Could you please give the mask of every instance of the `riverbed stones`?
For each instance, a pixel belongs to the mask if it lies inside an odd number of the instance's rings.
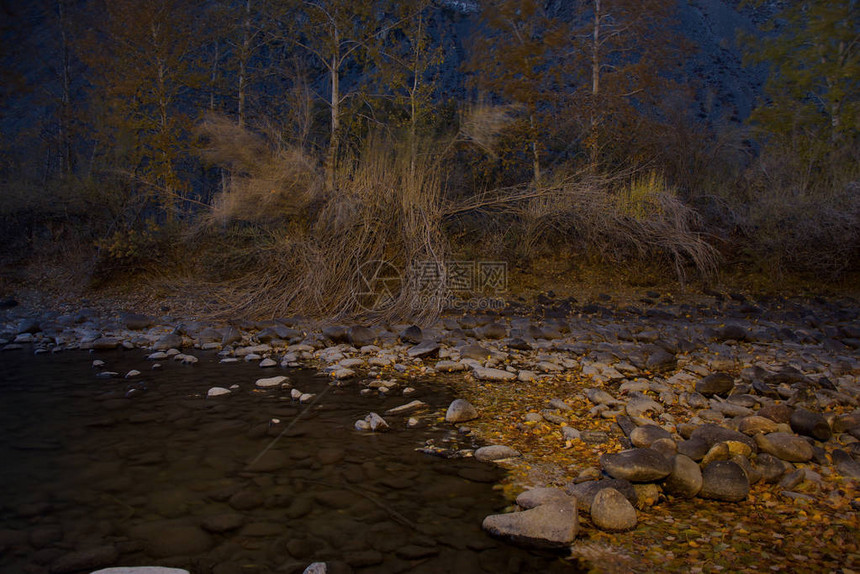
[[[563,548],[571,544],[577,536],[579,526],[577,508],[575,501],[567,501],[549,502],[531,509],[511,513],[486,516],[482,524],[483,529],[492,535],[502,538],[519,545],[537,548]]]
[[[402,416],[429,408],[428,404],[419,400],[415,400],[403,405],[386,410],[384,414],[394,416]],[[408,394],[405,388],[404,390],[404,394]]]
[[[504,445],[488,445],[490,446],[479,447],[474,453],[475,459],[484,462],[492,462],[521,456],[521,453],[514,449]]]
[[[831,455],[837,472],[841,475],[845,477],[857,480],[860,480],[860,464],[849,454],[845,451],[841,449],[835,449]]]
[[[511,372],[495,368],[475,366],[472,371],[472,375],[478,380],[497,382],[502,382],[516,379],[516,374]]]
[[[732,461],[717,461],[705,466],[702,471],[702,488],[698,496],[705,498],[729,502],[738,502],[746,499],[750,489],[749,479],[741,466]]]
[[[754,468],[760,473],[761,477],[764,481],[769,483],[776,482],[783,476],[789,467],[787,464],[780,459],[768,453],[760,452],[753,461]]]
[[[207,392],[207,398],[212,398],[231,394],[231,391],[229,389],[222,387],[211,387]]]
[[[600,458],[600,463],[605,472],[614,478],[624,479],[633,482],[649,482],[661,479],[669,475],[672,470],[672,465],[667,459],[653,449],[635,448],[615,453],[603,454]]]
[[[281,375],[279,376],[258,379],[255,383],[256,386],[260,388],[275,388],[283,386],[286,382],[287,384],[290,379],[286,376]]]
[[[158,351],[166,351],[173,348],[178,348],[182,346],[183,341],[181,336],[175,333],[171,333],[162,336],[152,346],[153,350]]]
[[[130,567],[126,566],[124,567],[113,567],[101,569],[91,573],[93,574],[190,574],[188,570],[183,569],[154,566],[138,566]]]
[[[709,375],[699,380],[696,384],[695,390],[706,397],[718,395],[723,396],[727,395],[734,387],[734,379],[730,374],[722,372],[717,372]]]
[[[459,348],[460,359],[472,359],[478,361],[485,361],[493,354],[490,350],[478,344],[469,344]]]
[[[563,490],[559,488],[549,487],[538,487],[524,491],[517,496],[516,503],[521,509],[530,509],[548,503],[554,503],[570,501],[570,496]]]
[[[123,567],[113,567],[101,569],[91,573],[93,574],[190,574],[188,570],[183,569],[154,566],[137,566],[131,567],[125,566]]]
[[[757,434],[776,432],[778,428],[777,423],[770,419],[756,415],[752,415],[741,418],[738,422],[738,426],[737,430],[749,436],[753,436]]]
[[[635,447],[646,448],[650,447],[654,442],[660,439],[672,439],[671,433],[656,425],[643,425],[632,430],[629,436],[631,442]]]
[[[756,452],[757,448],[756,441],[743,433],[714,424],[705,424],[695,428],[690,436],[691,440],[698,439],[704,442],[709,449],[719,442],[735,441],[745,443],[751,448],[752,452]],[[690,456],[695,459],[696,457]]]
[[[426,340],[419,343],[407,350],[407,355],[412,358],[430,358],[439,355],[440,346],[436,341]]]
[[[446,422],[454,424],[462,422],[466,422],[478,418],[479,414],[473,405],[464,399],[455,399],[448,407],[445,418]]]
[[[596,469],[586,469],[580,476],[586,480],[568,484],[565,488],[566,492],[575,498],[578,502],[579,509],[587,513],[590,511],[593,501],[598,492],[607,488],[612,488],[624,495],[633,506],[638,502],[636,491],[632,483],[626,480],[620,479],[600,479],[600,472]]]
[[[362,431],[381,432],[389,430],[390,428],[387,422],[379,415],[377,413],[371,412],[363,420],[356,421],[355,426],[356,430]]]
[[[702,474],[700,466],[693,460],[689,457],[682,454],[678,454],[672,460],[672,470],[663,483],[663,487],[666,493],[675,496],[683,498],[691,498],[695,496],[700,492],[703,482]]]
[[[416,345],[422,342],[424,336],[421,328],[416,325],[411,325],[399,333],[399,337],[402,342]]]
[[[791,415],[789,421],[790,426],[793,431],[798,434],[811,437],[821,441],[828,441],[832,436],[832,431],[829,424],[822,414],[811,411],[801,407],[797,407]]]
[[[349,327],[346,333],[348,341],[353,347],[359,348],[368,345],[374,344],[376,337],[374,331],[367,327],[357,325]]]
[[[606,488],[599,491],[592,502],[590,515],[593,522],[599,529],[607,531],[616,532],[631,530],[635,528],[638,521],[635,509],[625,496],[613,488]]]
[[[781,432],[776,432],[767,434],[759,434],[755,436],[755,441],[759,449],[780,459],[789,462],[805,462],[813,458],[814,452],[812,446],[806,439],[797,436],[791,433]]]

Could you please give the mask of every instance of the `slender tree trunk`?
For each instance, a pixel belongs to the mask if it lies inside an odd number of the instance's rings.
[[[239,127],[244,129],[246,116],[247,68],[250,57],[251,33],[251,0],[246,0],[245,9],[245,16],[243,26],[243,37],[239,60],[238,87],[238,119]]]
[[[540,151],[538,140],[537,125],[534,109],[529,114],[531,144],[533,157],[533,169],[534,183],[536,187],[540,187],[541,181],[541,174]]]
[[[209,105],[211,113],[215,111],[216,103],[216,88],[218,72],[219,56],[220,47],[218,42],[216,41],[211,75],[210,78],[210,103]]]
[[[57,5],[61,37],[62,79],[62,88],[61,105],[59,121],[59,135],[61,170],[62,175],[69,176],[74,170],[72,150],[71,127],[70,51],[69,46],[66,13],[66,0],[58,0]]]
[[[327,173],[328,186],[331,191],[336,191],[336,177],[337,163],[339,151],[340,125],[340,104],[339,75],[340,59],[339,44],[340,40],[336,29],[333,35],[335,49],[331,59],[330,67],[331,79],[331,136],[326,167]]]
[[[591,170],[597,171],[599,153],[598,130],[599,126],[598,103],[600,88],[600,42],[601,20],[602,16],[601,9],[601,0],[594,0],[594,22],[592,46],[592,84],[591,93],[590,128],[589,140]]]

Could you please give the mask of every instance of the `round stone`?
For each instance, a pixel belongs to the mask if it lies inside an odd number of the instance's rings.
[[[738,502],[746,499],[750,489],[749,479],[741,466],[732,461],[718,461],[705,466],[702,472],[702,488],[699,494],[702,498],[712,499],[729,502]]]
[[[612,488],[607,488],[599,491],[591,504],[591,518],[595,525],[602,530],[609,531],[624,531],[634,529],[638,521],[635,509],[623,494]]]

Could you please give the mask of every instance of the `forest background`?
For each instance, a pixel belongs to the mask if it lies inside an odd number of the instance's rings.
[[[13,285],[21,268],[65,268],[89,287],[138,284],[154,277],[228,287],[237,296],[234,309],[259,315],[356,313],[364,309],[356,295],[355,272],[370,262],[386,261],[402,272],[402,282],[385,312],[400,316],[416,313],[419,281],[414,262],[433,262],[444,275],[448,261],[506,261],[514,277],[532,276],[538,289],[549,268],[582,281],[588,268],[637,286],[743,281],[780,288],[796,280],[822,284],[853,282],[860,262],[860,58],[860,22],[856,0],[762,2],[723,0],[236,0],[232,1],[38,0],[26,3],[3,2],[0,42],[0,245],[5,283]]]

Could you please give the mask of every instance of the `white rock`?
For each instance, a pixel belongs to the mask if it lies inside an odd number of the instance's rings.
[[[274,376],[276,377],[264,378],[258,379],[255,384],[258,387],[265,388],[276,387],[281,385],[285,382],[289,380],[287,376]]]
[[[262,368],[268,368],[277,366],[277,362],[269,358],[266,358],[261,361],[259,365]]]
[[[211,387],[207,393],[207,397],[215,397],[224,395],[231,394],[231,390],[221,387]]]
[[[507,381],[517,379],[515,374],[504,370],[484,367],[474,367],[472,373],[477,380],[494,381]]]
[[[309,565],[303,572],[303,574],[327,574],[328,571],[325,562],[314,562]]]
[[[92,363],[92,367],[95,368],[100,368],[105,366],[105,362],[101,360],[94,360]]]
[[[137,370],[132,370],[127,373],[126,372],[125,378],[132,378],[137,377],[141,375],[141,372]]]
[[[169,357],[167,353],[162,351],[160,351],[151,354],[147,356],[147,360],[164,360],[168,358]]]
[[[183,569],[154,566],[139,566],[135,567],[112,567],[94,571],[90,574],[190,574],[189,571]]]
[[[337,380],[342,380],[350,378],[355,376],[355,372],[351,369],[345,368],[338,368],[330,372],[330,376]]]
[[[312,401],[316,396],[316,394],[308,393],[303,393],[299,398],[299,402],[303,404],[306,404]]]
[[[192,355],[185,355],[182,360],[182,364],[196,364],[199,362],[198,358]]]
[[[238,358],[230,357],[225,357],[227,358],[222,358],[219,362],[223,364],[237,363],[239,360]]]
[[[408,403],[385,411],[385,414],[394,416],[408,414],[428,407],[427,404],[419,400],[415,400]]]
[[[291,392],[291,398],[294,400],[298,400],[302,397],[303,393],[300,390],[296,389],[292,389]]]

